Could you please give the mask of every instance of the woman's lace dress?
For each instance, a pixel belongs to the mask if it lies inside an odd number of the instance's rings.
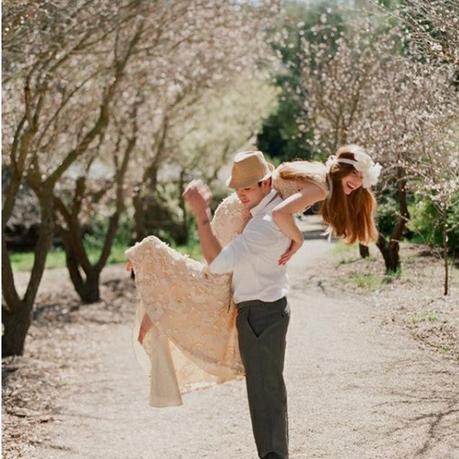
[[[155,407],[181,405],[183,393],[195,388],[244,377],[244,369],[240,358],[236,325],[237,310],[231,299],[231,278],[229,274],[217,275],[209,272],[206,264],[194,260],[174,250],[154,236],[149,236],[126,251],[126,255],[133,264],[135,275],[135,281],[139,296],[133,338],[137,356],[145,358],[150,378],[150,405]],[[250,215],[233,193],[220,203],[211,222],[212,229],[223,247],[242,231]],[[284,198],[298,191],[305,182],[300,180],[283,180],[277,169],[273,175],[273,185]],[[141,320],[146,312],[154,324],[144,338],[142,346],[137,340]],[[315,169],[306,180],[312,181],[325,189],[324,176],[322,169],[319,174]]]

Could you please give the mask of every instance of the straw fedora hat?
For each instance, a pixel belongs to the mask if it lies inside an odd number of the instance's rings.
[[[274,169],[274,166],[266,161],[261,151],[245,151],[237,153],[233,161],[231,176],[227,180],[226,185],[231,188],[235,189],[249,187],[257,184],[257,183],[270,177]]]

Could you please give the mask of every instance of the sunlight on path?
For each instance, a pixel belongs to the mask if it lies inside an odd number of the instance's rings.
[[[371,305],[351,298],[332,298],[307,280],[314,271],[314,261],[329,250],[330,244],[323,240],[306,240],[300,252],[292,261],[289,269],[291,285],[290,301],[292,313],[287,339],[286,382],[288,390],[291,458],[370,459],[419,457],[446,459],[459,457],[457,429],[458,416],[457,391],[454,381],[457,367],[419,349],[411,339],[390,326],[383,326]],[[148,385],[146,376],[135,360],[131,344],[131,324],[106,326],[97,338],[100,345],[99,359],[94,364],[94,372],[79,375],[59,402],[60,413],[54,417],[60,421],[50,425],[48,445],[37,450],[37,458],[174,458],[238,458],[248,459],[256,457],[243,381],[233,382],[185,395],[183,407],[157,409],[148,407]]]

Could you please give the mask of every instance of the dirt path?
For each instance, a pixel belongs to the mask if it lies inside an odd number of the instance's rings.
[[[389,325],[384,325],[372,305],[349,297],[336,298],[328,295],[318,285],[308,285],[305,279],[314,271],[314,260],[330,250],[327,242],[310,239],[290,264],[291,289],[290,302],[292,313],[289,331],[285,374],[289,400],[291,458],[359,459],[364,458],[459,458],[459,438],[458,369],[454,364],[422,349],[407,335]],[[131,345],[131,323],[103,325],[85,336],[98,352],[90,356],[82,369],[74,368],[73,377],[57,402],[59,410],[48,427],[48,440],[35,450],[35,458],[171,458],[227,458],[250,459],[256,457],[250,424],[244,381],[234,382],[185,395],[183,407],[160,409],[149,408],[147,378],[135,360]]]

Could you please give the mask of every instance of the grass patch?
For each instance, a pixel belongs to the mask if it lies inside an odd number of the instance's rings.
[[[439,318],[436,311],[425,311],[423,312],[418,312],[411,316],[411,320],[413,323],[426,322],[432,322],[437,321],[440,319]]]
[[[122,245],[114,245],[112,248],[110,255],[108,259],[108,264],[112,264],[125,263],[127,260],[126,255],[124,254],[125,250],[127,250],[128,246]],[[97,259],[96,256],[95,259]]]
[[[12,266],[14,272],[25,271],[30,271],[32,268],[34,260],[34,252],[15,252],[10,255]],[[61,248],[57,248],[51,250],[48,254],[45,267],[48,269],[62,268],[66,267],[65,256],[65,251]],[[107,264],[113,264],[122,263],[127,261],[124,252],[127,248],[125,245],[118,245],[113,245]],[[99,256],[101,250],[90,246],[86,247],[91,263],[95,263]]]
[[[440,345],[438,349],[442,352],[446,354],[450,352],[451,348],[449,346],[445,345]]]
[[[348,257],[350,258],[346,257],[345,258],[341,258],[338,262],[337,266],[346,265],[354,263],[360,260],[361,259],[354,257],[355,258]]]
[[[331,253],[335,255],[349,253],[349,252],[353,252],[357,254],[358,256],[358,246],[353,244],[351,245],[345,243],[341,240],[337,240],[333,245],[331,249]]]
[[[416,263],[418,259],[418,256],[416,255],[405,255],[403,258],[402,263],[405,265],[412,265]]]
[[[347,244],[340,240],[338,240],[331,249],[331,254],[337,258],[337,266],[348,265],[357,262],[375,262],[379,260],[375,255],[370,255],[366,258],[362,258],[359,252],[358,245],[355,244],[351,245]]]
[[[395,270],[397,271],[386,272],[383,279],[383,282],[387,284],[390,283],[394,282],[395,280],[400,279],[401,275],[401,267],[399,267]]]
[[[14,272],[25,271],[30,271],[32,268],[34,260],[34,252],[17,252],[10,254],[10,259],[12,264],[12,268]],[[51,250],[48,254],[46,262],[46,269],[52,269],[56,268],[65,267],[65,254],[63,250],[58,248]]]
[[[26,271],[31,271],[34,260],[34,252],[16,252],[9,255],[12,263],[13,272]],[[65,251],[61,248],[57,248],[51,250],[48,254],[46,262],[46,269],[62,268],[66,267],[65,256]],[[199,241],[192,239],[187,245],[174,246],[174,249],[197,260],[202,260],[202,254]],[[128,262],[124,252],[128,247],[123,244],[116,244],[112,246],[111,253],[106,264],[118,264]],[[101,250],[88,244],[86,248],[90,262],[95,264],[100,254]]]
[[[374,290],[378,289],[381,285],[382,281],[380,277],[372,273],[351,273],[348,278],[350,283],[355,286],[361,289],[370,290]]]
[[[379,260],[376,257],[370,256],[364,259],[357,255],[358,256],[350,257],[344,257],[339,259],[337,266],[346,265],[351,264],[357,262],[375,262]]]

